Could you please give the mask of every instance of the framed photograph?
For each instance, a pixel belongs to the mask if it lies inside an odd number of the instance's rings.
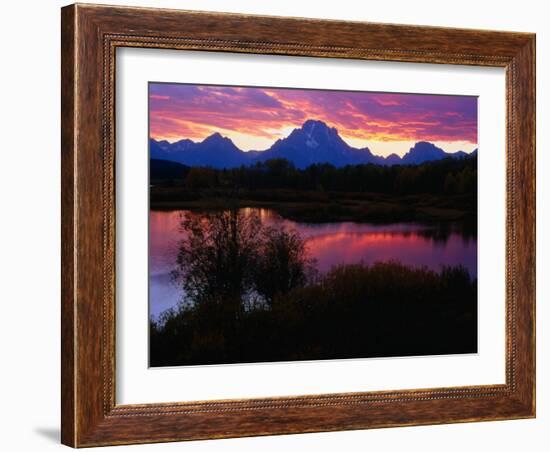
[[[62,9],[62,443],[78,447],[523,418],[535,417],[535,38],[534,34],[75,4]]]

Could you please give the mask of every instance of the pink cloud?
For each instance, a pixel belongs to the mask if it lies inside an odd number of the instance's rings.
[[[253,137],[276,140],[282,130],[298,127],[308,118],[319,119],[338,129],[341,135],[372,141],[448,141],[477,142],[477,98],[470,96],[456,96],[421,94],[404,94],[295,89],[169,84],[150,84],[149,90],[150,110],[150,131],[152,137],[175,140],[181,138],[202,139],[216,130],[223,130]]]

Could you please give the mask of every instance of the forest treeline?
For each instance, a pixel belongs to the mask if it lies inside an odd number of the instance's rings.
[[[278,189],[356,192],[369,192],[401,195],[426,193],[433,194],[477,194],[477,156],[459,159],[451,158],[429,162],[419,165],[403,165],[386,166],[371,164],[351,165],[343,167],[336,167],[330,164],[314,164],[304,169],[297,168],[290,162],[284,159],[275,159],[257,163],[253,165],[230,169],[217,169],[205,167],[188,167],[155,161],[151,166],[151,183],[161,185],[181,185],[190,190],[213,189]]]

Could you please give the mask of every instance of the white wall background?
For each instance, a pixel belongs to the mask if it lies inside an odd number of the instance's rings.
[[[0,126],[3,153],[0,168],[0,193],[3,208],[0,223],[1,326],[0,421],[0,449],[10,451],[44,451],[62,449],[59,444],[60,292],[60,179],[59,34],[61,1],[28,0],[7,2],[2,6],[0,92]],[[371,21],[537,32],[538,218],[538,322],[538,418],[533,420],[419,427],[168,444],[119,447],[114,450],[248,451],[312,450],[331,451],[388,450],[431,451],[498,450],[502,452],[521,450],[538,451],[549,450],[542,436],[550,430],[550,399],[548,369],[550,336],[545,330],[550,312],[544,301],[550,284],[544,276],[548,269],[549,238],[542,233],[550,228],[550,216],[547,207],[550,196],[550,178],[544,176],[550,168],[550,132],[542,124],[548,124],[550,93],[550,36],[544,2],[533,0],[467,1],[455,2],[394,0],[390,2],[360,2],[356,0],[321,1],[195,0],[112,0],[118,4]]]

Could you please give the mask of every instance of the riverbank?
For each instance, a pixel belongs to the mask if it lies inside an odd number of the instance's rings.
[[[461,222],[475,224],[477,216],[477,204],[471,195],[441,195],[429,194],[399,195],[363,192],[327,192],[323,191],[278,189],[238,190],[210,189],[192,190],[179,186],[152,186],[150,193],[150,207],[154,210],[173,210],[177,209],[196,210],[214,210],[226,208],[230,206],[238,208],[248,207],[267,208],[272,209],[284,218],[296,221],[309,223],[342,222],[347,221],[377,223],[406,222]]]

